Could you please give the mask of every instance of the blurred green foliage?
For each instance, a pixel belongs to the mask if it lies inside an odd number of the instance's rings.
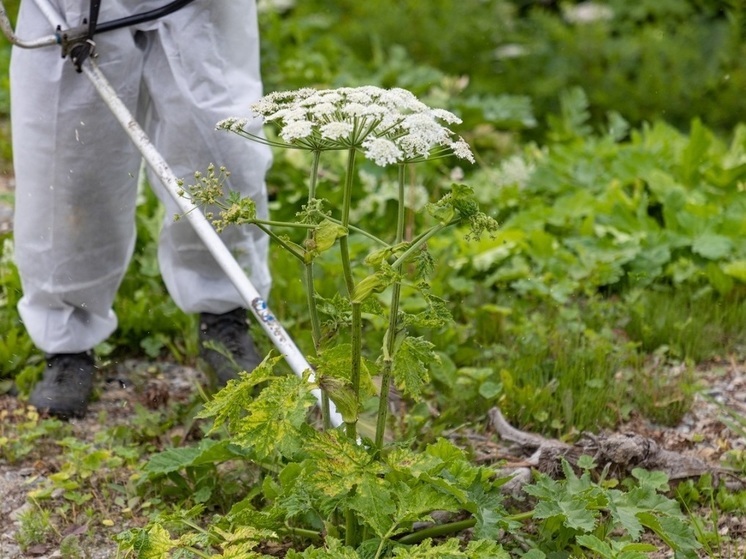
[[[443,75],[467,80],[466,96],[510,94],[531,98],[539,121],[558,109],[558,92],[580,86],[588,95],[594,120],[599,122],[609,110],[615,110],[634,125],[661,117],[678,127],[686,127],[694,116],[719,131],[728,130],[746,107],[746,45],[742,39],[746,28],[746,7],[741,1],[689,0],[600,0],[596,2],[562,2],[530,0],[383,0],[373,3],[338,0],[334,2],[303,1],[283,12],[265,12],[262,21],[265,75],[269,89],[290,89],[302,85],[352,85],[363,80],[384,86],[402,86],[422,94]]]

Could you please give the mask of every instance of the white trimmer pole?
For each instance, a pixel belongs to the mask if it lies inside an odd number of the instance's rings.
[[[176,176],[98,67],[94,59],[88,58],[81,69],[96,89],[101,97],[142,155],[146,163],[158,177],[204,244],[233,284],[260,325],[296,375],[302,377],[309,372],[311,383],[315,380],[313,369],[292,339],[268,307],[266,303],[202,212],[191,201],[180,194],[182,188]],[[36,41],[23,42],[16,38],[8,21],[3,4],[0,0],[0,26],[16,45],[23,47]],[[60,18],[47,0],[34,0],[55,28],[61,24]],[[336,428],[344,421],[330,400],[330,422]],[[312,392],[320,405],[322,398],[321,391],[315,388]]]

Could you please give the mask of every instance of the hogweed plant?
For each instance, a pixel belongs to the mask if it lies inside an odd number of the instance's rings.
[[[186,472],[184,479],[198,479],[188,473],[208,463],[231,459],[249,460],[267,468],[263,484],[206,529],[196,529],[193,510],[173,515],[192,529],[174,539],[160,524],[120,535],[120,546],[143,557],[165,557],[177,547],[201,557],[262,557],[261,546],[266,540],[296,538],[286,557],[365,558],[402,557],[509,557],[497,540],[533,513],[510,516],[504,508],[500,488],[508,479],[496,476],[493,469],[472,464],[462,450],[442,439],[415,451],[403,442],[385,443],[389,388],[393,381],[408,397],[419,398],[428,380],[428,365],[437,359],[432,343],[410,332],[442,325],[451,318],[444,302],[430,291],[426,278],[435,265],[426,248],[429,238],[456,225],[472,239],[495,230],[498,223],[480,211],[469,186],[454,183],[443,197],[424,206],[430,226],[405,238],[406,171],[413,165],[433,158],[452,157],[473,161],[468,145],[448,127],[460,121],[450,112],[428,107],[406,90],[362,87],[318,91],[310,89],[269,94],[252,107],[257,116],[276,129],[276,135],[259,135],[249,119],[226,119],[218,128],[276,147],[311,152],[307,201],[292,223],[259,219],[253,201],[221,191],[227,171],[212,167],[184,192],[197,204],[214,208],[208,216],[219,230],[233,225],[252,224],[264,231],[297,260],[303,271],[314,347],[315,382],[341,413],[345,427],[333,430],[323,404],[324,428],[316,429],[307,424],[308,409],[315,403],[308,378],[274,374],[273,367],[281,357],[269,355],[252,373],[242,373],[206,404],[201,416],[213,418],[212,430],[227,428],[229,439],[203,441],[195,449],[166,451],[146,467],[148,482],[174,476],[179,469]],[[362,157],[381,167],[395,167],[398,184],[397,224],[387,240],[350,222],[356,167]],[[340,207],[330,207],[317,190],[323,156],[332,151],[347,155]],[[344,293],[327,300],[315,288],[314,262],[320,255],[337,249]],[[362,438],[357,426],[364,400],[378,396],[374,439]],[[383,316],[387,326],[376,347],[363,347],[363,316]],[[411,294],[426,304],[417,314],[402,311],[401,298]],[[362,259],[349,246],[353,234],[372,247]],[[468,528],[473,530],[467,545],[449,536]],[[349,343],[334,333],[341,324],[348,332]],[[276,231],[290,228],[298,232],[293,239]],[[380,389],[375,390],[372,376],[380,376]],[[428,523],[424,530],[414,531],[415,523]]]
[[[427,240],[445,228],[466,223],[470,226],[470,236],[479,237],[484,231],[494,231],[498,224],[479,210],[468,185],[453,184],[451,192],[426,208],[436,223],[413,239],[404,240],[406,172],[409,165],[435,158],[453,156],[473,162],[473,156],[467,143],[447,127],[461,121],[447,110],[429,108],[408,91],[401,89],[387,90],[368,86],[320,91],[309,89],[269,94],[252,107],[255,114],[277,129],[277,139],[269,139],[254,132],[250,120],[230,118],[219,123],[218,127],[275,147],[304,150],[313,154],[307,202],[296,223],[277,223],[257,219],[253,201],[230,198],[223,203],[220,177],[213,168],[189,194],[198,203],[216,205],[221,208],[214,222],[219,230],[230,224],[251,223],[262,229],[301,262],[305,270],[307,298],[316,354],[320,356],[323,335],[316,300],[313,264],[316,257],[338,243],[341,265],[351,317],[349,378],[320,377],[322,392],[332,395],[344,417],[348,436],[356,440],[361,397],[362,355],[362,308],[373,295],[390,288],[389,325],[384,338],[380,362],[381,386],[375,438],[376,448],[382,448],[388,408],[387,396],[392,379],[398,372],[406,392],[416,393],[425,381],[425,363],[434,358],[431,347],[425,340],[406,336],[407,319],[399,314],[402,281],[406,281],[433,303],[430,314],[419,321],[437,325],[447,317],[444,305],[429,293],[425,279],[432,264],[426,250]],[[380,167],[396,166],[398,170],[398,210],[393,241],[387,242],[349,223],[356,161],[360,154]],[[342,207],[330,212],[316,195],[322,153],[341,150],[347,153],[346,173],[342,185]],[[349,245],[351,231],[372,238],[379,246],[364,261],[371,269],[370,274],[359,280],[354,277]],[[269,228],[273,225],[306,229],[306,238],[302,244],[294,244]],[[402,275],[403,266],[411,261],[417,264],[415,278],[408,280]],[[325,424],[328,428],[328,409],[324,409]]]

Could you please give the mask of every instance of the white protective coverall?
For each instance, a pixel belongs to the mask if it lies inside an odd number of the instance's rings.
[[[26,50],[14,48],[11,65],[12,124],[16,180],[15,253],[24,291],[18,310],[34,343],[48,354],[85,352],[108,337],[118,325],[111,304],[133,253],[135,234],[136,179],[142,158],[85,76],[77,73],[69,59],[62,59],[59,47]],[[189,184],[195,171],[204,171],[211,162],[232,172],[227,187],[256,200],[259,217],[266,217],[267,207],[264,179],[271,157],[268,148],[214,128],[223,117],[249,115],[249,105],[261,96],[256,8],[254,0],[198,0],[159,20],[95,36],[99,66],[126,105],[135,115],[175,173]],[[159,245],[159,266],[167,287],[176,304],[186,312],[222,313],[246,305],[186,220],[172,221],[179,210],[153,174],[149,179],[167,210]],[[256,227],[227,229],[222,237],[264,298],[270,288],[266,238]],[[18,35],[27,39],[48,35],[54,30],[32,0],[22,0],[17,26]],[[167,0],[104,0],[98,22],[108,21],[163,6]],[[51,0],[71,27],[81,24],[89,9],[88,0]]]

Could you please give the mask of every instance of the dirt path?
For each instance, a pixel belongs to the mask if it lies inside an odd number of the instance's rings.
[[[74,536],[82,552],[81,559],[107,559],[116,556],[116,545],[112,537],[128,528],[145,522],[145,516],[134,514],[116,514],[122,509],[108,505],[106,516],[93,504],[94,515],[79,514],[77,519],[59,517],[54,515],[50,519],[54,527],[41,542],[28,546],[24,553],[18,542],[23,516],[39,510],[27,496],[29,492],[44,486],[50,476],[59,470],[62,464],[60,448],[47,437],[36,440],[34,444],[44,448],[34,450],[21,460],[10,464],[0,445],[0,559],[51,559],[62,557],[58,543],[66,536]],[[109,364],[98,370],[95,399],[85,418],[69,420],[66,435],[90,444],[107,429],[120,426],[127,427],[137,424],[138,406],[154,410],[186,403],[195,399],[197,385],[204,385],[206,379],[199,370],[166,362],[156,364],[140,360],[127,360],[120,363]],[[9,395],[0,395],[0,415],[6,426],[24,421],[25,405]],[[104,478],[109,483],[122,484],[133,472],[123,467],[121,471],[112,471]],[[64,499],[52,495],[55,504],[64,505]],[[184,428],[177,424],[169,433],[169,439],[175,430]],[[6,436],[12,436],[12,428],[6,432]],[[0,424],[0,439],[3,434]]]

